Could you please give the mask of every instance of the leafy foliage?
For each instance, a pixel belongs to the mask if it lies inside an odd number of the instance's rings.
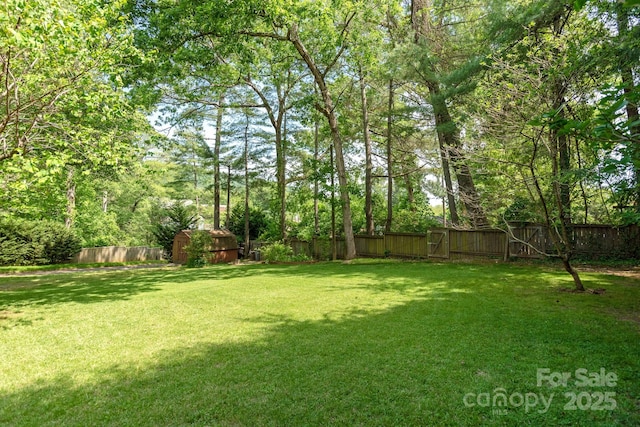
[[[280,241],[278,242],[274,242],[260,248],[261,255],[261,259],[267,262],[295,262],[306,261],[309,259],[305,254],[294,255],[293,249],[288,245]]]
[[[253,240],[257,239],[267,230],[269,223],[267,216],[260,209],[254,208],[249,208],[249,238]],[[235,234],[243,242],[245,238],[245,226],[244,219],[245,211],[243,206],[241,206],[233,209],[230,218],[229,230]]]
[[[188,200],[206,224],[225,181],[213,171],[231,164],[231,206],[252,205],[250,238],[319,237],[371,230],[371,217],[378,232],[388,223],[390,231],[419,231],[437,224],[429,206],[434,197],[445,199],[449,212],[436,213],[453,220],[453,208],[481,206],[493,227],[508,221],[541,221],[546,208],[540,204],[560,186],[573,222],[637,223],[640,219],[639,119],[629,112],[640,102],[637,85],[640,23],[637,1],[577,0],[492,1],[481,5],[460,0],[403,2],[338,0],[334,2],[121,0],[7,0],[0,21],[0,213],[29,220],[47,219],[71,223],[85,245],[148,244],[155,238],[171,256],[173,236],[188,224],[177,225],[161,206]],[[148,125],[145,108],[155,108],[153,118],[171,127],[170,137],[161,141]],[[244,211],[234,207],[229,226],[241,239],[244,235]],[[464,180],[472,178],[480,199],[465,197]],[[568,154],[560,166],[553,163],[557,143]],[[217,111],[225,111],[220,130],[213,125]],[[344,160],[339,162],[333,144],[342,146]],[[549,213],[554,217],[557,203],[546,203]],[[460,210],[461,224],[473,214]],[[363,161],[363,152],[370,151],[372,162]],[[335,122],[324,120],[335,111]],[[371,149],[363,149],[369,134]]]
[[[211,235],[208,231],[202,230],[196,230],[191,233],[191,238],[189,244],[185,247],[185,251],[187,254],[187,260],[186,267],[203,267],[207,262],[207,256],[214,243]]]
[[[172,260],[173,241],[177,233],[183,230],[193,229],[197,222],[197,216],[189,209],[181,203],[177,202],[167,208],[165,212],[165,218],[159,223],[152,225],[152,233],[155,238],[157,243],[162,246],[165,252],[165,256],[168,260]]]
[[[63,224],[50,221],[25,221],[5,218],[0,220],[0,265],[34,265],[57,264],[69,261],[81,248],[80,240],[73,231],[66,229]]]
[[[124,94],[121,76],[126,63],[136,57],[141,60],[132,44],[125,17],[121,13],[123,1],[105,2],[96,0],[82,1],[9,0],[5,2],[0,17],[0,65],[2,69],[0,97],[0,138],[3,142],[0,152],[0,162],[18,156],[28,156],[34,152],[41,158],[51,158],[55,164],[70,162],[69,148],[75,148],[74,156],[100,163],[112,164],[127,147],[123,140],[111,138],[136,116]],[[102,128],[102,132],[95,132],[95,128]]]

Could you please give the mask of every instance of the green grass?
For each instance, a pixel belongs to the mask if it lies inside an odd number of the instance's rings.
[[[0,277],[0,426],[93,425],[134,426],[383,425],[566,425],[640,425],[640,291],[637,279],[592,273],[582,275],[587,287],[607,290],[600,295],[563,292],[573,284],[566,273],[542,267],[501,264],[444,264],[365,260],[356,262],[293,265],[212,266],[201,269],[106,271],[39,276]],[[464,395],[490,393],[501,387],[508,393],[556,395],[547,413],[538,413],[541,405],[526,412],[524,407],[466,407]],[[572,379],[566,387],[536,386],[536,368],[572,373],[581,367],[597,373],[602,367],[618,376],[617,386],[577,388]],[[565,393],[595,393],[615,392],[615,410],[567,410]]]
[[[148,261],[113,262],[79,263],[51,264],[46,265],[24,266],[0,266],[0,274],[4,274],[25,273],[45,271],[62,270],[70,270],[92,268],[114,267],[127,266],[166,264],[167,262],[163,260],[150,260]]]

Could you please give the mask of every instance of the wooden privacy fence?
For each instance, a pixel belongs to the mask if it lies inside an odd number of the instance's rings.
[[[575,255],[581,257],[597,259],[602,257],[625,259],[640,258],[640,228],[636,225],[621,227],[616,227],[609,225],[574,225],[569,229]],[[512,228],[509,245],[509,256],[523,258],[540,258],[545,253],[554,253],[553,241],[550,232],[546,227],[539,225],[528,225],[523,227]]]
[[[119,262],[143,261],[156,260],[161,260],[163,256],[163,248],[151,248],[142,246],[132,247],[108,246],[110,247],[104,247],[84,248],[72,258],[71,262],[76,263],[96,263]]]
[[[359,235],[355,237],[355,242],[356,252],[359,256],[370,257],[379,257],[385,255],[385,241],[384,236],[379,236]]]
[[[553,241],[547,227],[540,225],[526,225],[512,228],[508,232],[499,229],[463,230],[444,228],[433,228],[424,233],[387,233],[381,236],[357,235],[355,239],[356,255],[366,257],[388,257],[451,259],[462,259],[485,257],[502,259],[515,258],[542,258],[547,254],[554,254]],[[615,227],[608,225],[573,225],[570,231],[573,239],[574,251],[577,256],[588,258],[614,257],[619,258],[640,258],[640,230],[639,226]],[[332,241],[326,238],[315,238],[310,242],[296,240],[290,241],[295,254],[303,253],[317,259],[332,259]],[[337,258],[343,258],[345,252],[344,239],[336,239]]]

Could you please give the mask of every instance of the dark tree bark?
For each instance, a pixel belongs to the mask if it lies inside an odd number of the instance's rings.
[[[244,171],[245,189],[244,212],[244,241],[245,247],[244,252],[244,256],[247,257],[250,247],[250,223],[249,200],[250,196],[249,173],[249,139],[248,135],[249,129],[249,118],[247,114],[244,132]]]
[[[465,159],[460,141],[459,130],[455,123],[452,119],[444,96],[441,92],[439,84],[435,76],[436,70],[432,69],[422,74],[424,82],[428,89],[433,110],[441,154],[442,164],[452,221],[455,225],[459,220],[452,188],[451,177],[447,178],[449,165],[453,168],[458,184],[460,198],[470,222],[473,227],[482,227],[490,225],[480,203],[480,198],[476,189],[470,170]],[[415,33],[415,44],[429,43],[430,38],[437,34],[430,20],[429,12],[432,6],[431,0],[412,0],[412,26]]]
[[[318,174],[319,152],[319,125],[317,121],[315,121],[314,126],[314,236],[319,235],[319,179]]]
[[[66,206],[65,227],[69,229],[73,226],[75,218],[76,206],[76,190],[75,175],[75,171],[73,167],[69,167],[67,176],[66,185],[66,197],[67,201]]]
[[[222,136],[223,105],[225,97],[224,93],[220,95],[216,119],[216,131],[213,154],[214,168],[214,229],[220,229],[220,152]]]
[[[372,172],[373,168],[372,159],[372,153],[370,133],[368,109],[365,78],[362,70],[359,70],[360,78],[360,88],[362,115],[362,127],[365,150],[365,212],[366,234],[370,235],[374,235],[375,229],[373,214],[372,197],[373,188],[372,187]]]
[[[288,34],[289,41],[291,41],[312,74],[320,92],[320,94],[324,105],[317,105],[318,109],[327,119],[331,134],[335,153],[335,164],[338,178],[339,188],[342,205],[344,236],[345,234],[345,259],[349,260],[355,258],[356,254],[352,220],[350,198],[348,190],[348,186],[346,170],[344,159],[342,138],[340,134],[335,108],[331,94],[325,80],[324,74],[320,71],[315,62],[306,49],[299,37],[297,25],[293,24],[290,28]]]
[[[558,227],[554,226],[554,217],[541,186],[535,165],[538,155],[539,141],[533,140],[533,150],[529,164],[529,168],[537,197],[544,214],[545,222],[558,257],[560,258],[566,271],[572,276],[576,290],[580,291],[584,291],[585,289],[578,273],[571,264],[572,250],[570,230],[563,221],[559,221]],[[559,206],[561,205],[560,192],[554,190],[552,193],[552,200]],[[549,151],[552,163],[558,164],[558,151],[553,149]],[[553,167],[552,178],[556,182],[559,178],[557,175],[558,171],[558,167]]]
[[[387,128],[386,135],[387,139],[386,144],[387,168],[387,215],[385,225],[385,232],[390,232],[392,227],[393,215],[393,152],[392,148],[393,144],[393,118],[394,96],[394,83],[392,79],[389,82],[387,121]]]
[[[289,88],[283,89],[279,84],[276,89],[278,100],[278,105],[275,111],[263,91],[247,77],[245,81],[250,88],[258,95],[262,102],[275,133],[276,163],[276,177],[277,191],[279,206],[279,229],[280,239],[286,239],[286,152],[286,137],[285,120],[287,107],[286,104]]]
[[[459,216],[457,212],[448,166],[452,166],[458,185],[460,198],[470,222],[474,228],[484,227],[490,225],[480,203],[480,198],[477,192],[471,172],[466,162],[460,141],[459,131],[452,119],[445,101],[442,97],[437,82],[426,82],[431,96],[431,102],[434,112],[439,145],[448,162],[443,162],[443,171],[445,178],[450,209],[453,225],[459,223]]]
[[[632,94],[638,91],[635,83],[634,74],[632,66],[627,59],[621,57],[619,61],[620,74],[623,85],[624,94],[627,101],[625,108],[628,122],[637,124],[631,126],[630,130],[633,135],[640,135],[640,116],[638,104],[632,101]],[[632,147],[634,182],[634,193],[633,197],[636,211],[640,213],[640,138],[637,137],[632,143]],[[629,25],[629,16],[628,9],[622,5],[617,5],[616,17],[618,33],[620,37],[624,39],[629,37],[630,30]]]

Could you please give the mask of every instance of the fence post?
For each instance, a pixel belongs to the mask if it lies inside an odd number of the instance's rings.
[[[508,261],[509,257],[509,253],[510,239],[507,231],[504,233],[505,241],[505,245],[503,261],[506,262]]]

